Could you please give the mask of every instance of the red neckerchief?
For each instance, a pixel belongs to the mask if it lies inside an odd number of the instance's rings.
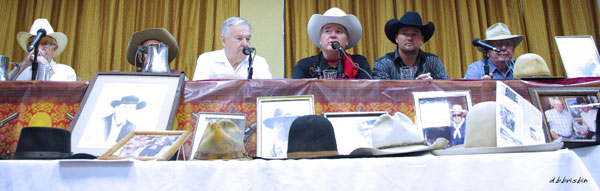
[[[353,64],[353,60],[349,57],[343,57],[344,63],[344,74],[350,78],[355,78],[355,77],[358,72],[358,68]],[[338,60],[329,60],[325,58],[325,61],[329,63],[338,62]],[[348,55],[347,52],[346,55]]]

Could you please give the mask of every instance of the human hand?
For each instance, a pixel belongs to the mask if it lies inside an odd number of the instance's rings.
[[[415,80],[430,80],[434,79],[432,78],[430,73],[428,72],[429,73],[421,74],[415,78],[417,79]]]
[[[480,78],[481,79],[493,79],[493,73],[488,74],[490,75],[485,75]]]

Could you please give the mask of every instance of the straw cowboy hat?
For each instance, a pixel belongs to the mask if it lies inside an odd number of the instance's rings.
[[[57,45],[57,49],[54,53],[53,57],[56,57],[62,53],[66,47],[68,41],[67,36],[63,33],[59,32],[55,32],[47,19],[43,18],[41,19],[36,19],[32,25],[29,32],[19,32],[17,35],[17,40],[19,44],[23,50],[27,51],[28,47],[29,39],[37,35],[37,31],[40,29],[46,29],[46,35],[51,37],[55,40]]]
[[[296,118],[291,125],[289,132],[288,140],[287,157],[290,158],[309,158],[330,156],[334,156],[338,155],[337,145],[333,126],[328,119],[318,115],[309,115]]]
[[[383,114],[377,119],[373,127],[372,134],[372,148],[365,147],[356,149],[349,154],[352,156],[380,156],[391,155],[423,153],[431,150],[444,148],[448,144],[448,140],[444,138],[439,138],[431,145],[427,145],[421,137],[421,133],[413,122],[405,115],[397,111],[393,117],[388,114]]]
[[[322,47],[319,42],[320,42],[321,30],[324,25],[331,23],[340,24],[346,29],[348,38],[348,45],[343,49],[349,49],[356,45],[359,41],[362,35],[362,27],[357,17],[351,14],[347,14],[339,8],[334,7],[326,11],[323,15],[319,14],[313,14],[310,19],[307,26],[307,31],[310,39],[318,48],[322,49]]]
[[[489,41],[503,40],[507,39],[511,39],[513,40],[513,44],[515,48],[518,46],[523,39],[523,35],[512,35],[507,26],[503,23],[496,23],[491,26],[487,29],[486,30],[486,39],[482,41],[488,44],[490,43]],[[478,46],[478,50],[482,52],[486,50],[485,49],[481,47]]]
[[[398,33],[399,29],[405,26],[409,26],[419,28],[424,38],[423,43],[427,42],[433,35],[435,30],[435,26],[431,21],[424,25],[423,26],[421,16],[416,12],[407,12],[399,19],[401,20],[396,19],[392,19],[387,22],[385,26],[385,33],[388,38],[392,43],[397,44],[395,40]]]
[[[502,153],[513,152],[524,152],[547,151],[556,150],[562,147],[563,143],[560,141],[544,144],[521,146],[497,147],[496,124],[496,102],[492,101],[480,103],[472,107],[466,118],[466,127],[464,144],[455,146],[442,150],[434,150],[433,155],[449,155],[472,154]]]
[[[247,154],[245,149],[243,137],[237,124],[230,120],[221,120],[215,123],[209,122],[201,136],[201,140],[198,145],[198,150],[194,154],[194,159],[206,160],[223,159],[231,159],[246,158]]]
[[[135,55],[139,45],[140,47],[144,41],[149,40],[156,40],[162,42],[168,46],[168,62],[170,63],[177,56],[179,49],[178,43],[173,36],[169,31],[163,28],[150,28],[144,30],[133,33],[130,39],[128,46],[126,50],[126,54],[128,62],[133,65],[135,62]]]
[[[560,77],[553,77],[550,72],[548,67],[544,59],[540,56],[536,54],[531,53],[527,53],[522,55],[518,57],[514,65],[514,78],[519,79],[533,79],[556,78]]]
[[[139,98],[137,96],[129,95],[131,96],[126,96],[121,98],[121,100],[115,100],[111,102],[111,106],[114,107],[115,107],[122,104],[136,104],[136,110],[138,110],[144,108],[147,104],[145,101],[139,102]]]

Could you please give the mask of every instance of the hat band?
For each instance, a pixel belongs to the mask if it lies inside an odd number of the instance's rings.
[[[313,157],[332,156],[334,156],[340,154],[336,151],[318,151],[314,152],[293,152],[287,153],[287,158],[298,158]]]
[[[66,158],[70,157],[72,153],[51,152],[35,151],[31,151],[29,152],[16,152],[14,156],[15,158],[22,159],[55,159]]]

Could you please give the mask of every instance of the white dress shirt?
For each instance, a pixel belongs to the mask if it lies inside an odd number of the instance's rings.
[[[224,49],[208,52],[202,54],[198,57],[197,62],[196,68],[194,74],[193,80],[216,79],[246,79],[248,75],[248,69],[249,63],[247,58],[243,60],[235,70],[233,68],[226,57]],[[253,72],[252,79],[271,79],[272,77],[270,72],[269,67],[265,59],[257,55],[254,59],[253,64]]]
[[[56,63],[53,59],[50,64],[51,65],[50,74],[50,81],[76,81],[77,78],[74,69],[67,65],[58,63]],[[29,66],[15,79],[18,81],[22,81],[31,80],[31,76],[32,72],[31,66]]]

